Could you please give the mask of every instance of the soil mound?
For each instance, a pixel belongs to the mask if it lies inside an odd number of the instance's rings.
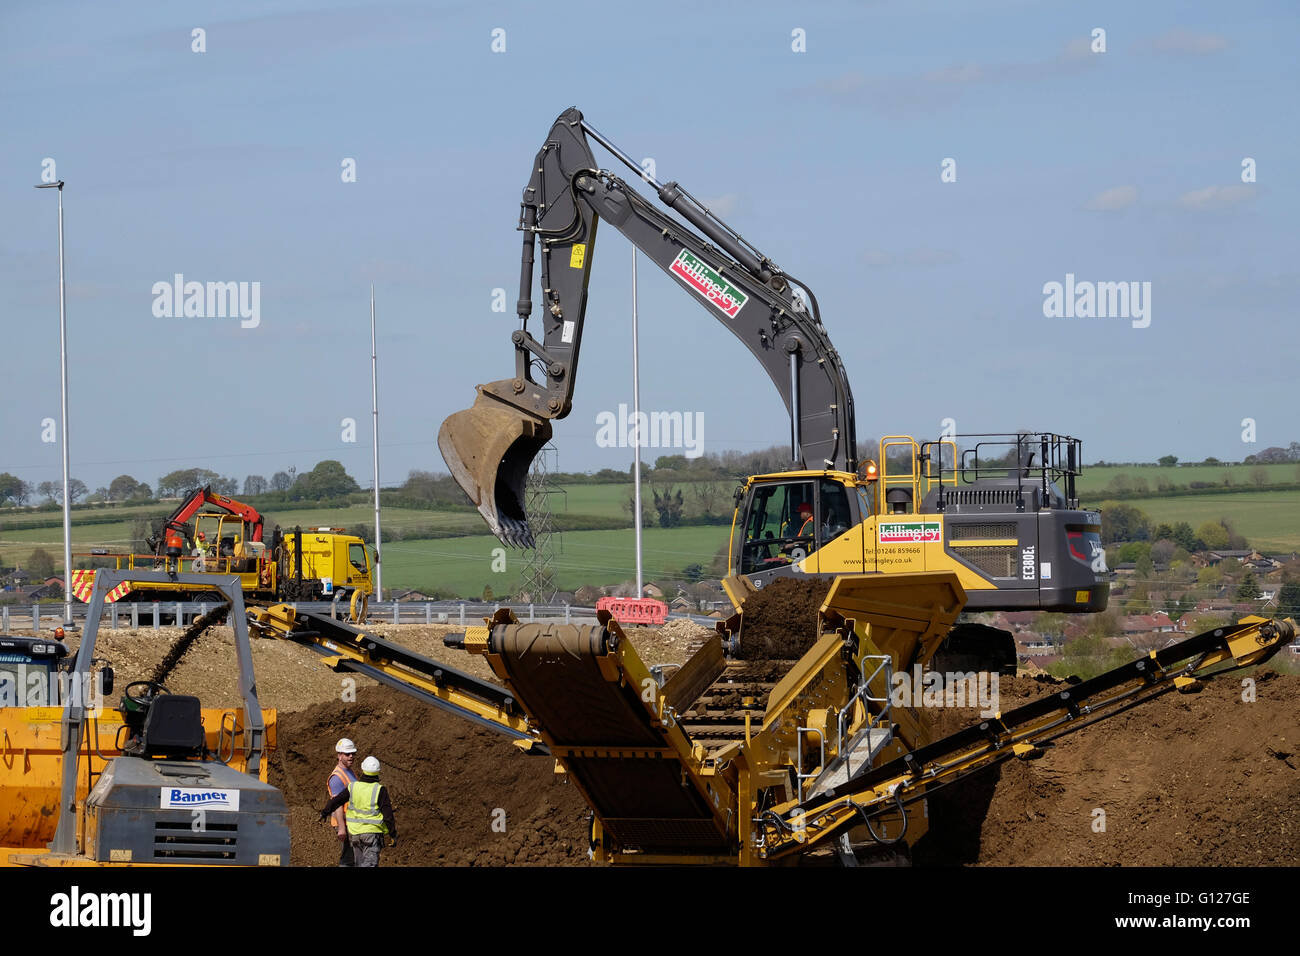
[[[292,864],[329,867],[337,864],[339,845],[329,825],[319,822],[318,809],[326,803],[326,779],[335,762],[334,743],[342,735],[354,739],[361,755],[374,754],[382,763],[381,781],[389,787],[399,834],[398,846],[383,850],[381,865],[427,866],[450,865],[570,865],[587,863],[588,809],[577,792],[553,773],[554,759],[524,754],[505,737],[423,704],[384,686],[360,690],[355,703],[332,702],[279,716],[278,749],[270,761],[269,780],[284,791],[290,810]]]
[[[1012,760],[935,794],[930,801],[931,831],[915,848],[917,864],[1202,866],[1297,865],[1300,852],[1300,676],[1265,671],[1253,676],[1256,699],[1247,703],[1242,678],[1228,675],[1208,683],[1199,694],[1170,694],[1054,742],[1041,758],[1029,761]],[[1052,691],[1057,682],[1048,677],[1001,679],[1001,708],[1006,711]],[[930,710],[937,733],[952,732],[975,718],[974,710]]]
[[[816,642],[818,635],[817,616],[831,584],[829,580],[813,579],[778,578],[746,598],[743,608],[740,648],[736,656],[745,659],[763,660],[774,659],[792,660],[800,658]]]

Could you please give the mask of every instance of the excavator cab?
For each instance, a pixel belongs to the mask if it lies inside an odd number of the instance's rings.
[[[249,542],[251,531],[246,521],[236,515],[202,512],[195,516],[195,540],[197,548],[205,560],[195,570],[217,571],[224,573],[248,571],[248,559],[257,557],[251,548],[245,546],[245,542],[260,545],[260,542]],[[200,533],[204,534],[202,541],[198,537]]]
[[[736,521],[738,554],[733,554],[733,568],[737,567],[760,587],[770,578],[794,572],[795,566],[805,561],[818,550],[841,536],[862,519],[865,499],[851,494],[847,482],[852,476],[807,471],[754,477],[741,492]]]

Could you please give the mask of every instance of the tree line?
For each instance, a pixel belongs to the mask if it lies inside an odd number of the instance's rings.
[[[92,492],[84,482],[76,478],[69,478],[68,489],[71,504],[82,504],[144,502],[180,497],[197,488],[210,486],[213,492],[230,497],[279,495],[281,500],[319,500],[338,497],[360,491],[360,486],[337,460],[326,460],[317,463],[310,471],[300,473],[293,467],[275,473],[269,478],[255,474],[246,476],[241,484],[238,479],[204,468],[179,469],[163,476],[153,486],[124,473]],[[54,506],[62,502],[63,489],[62,481],[48,481],[33,484],[8,473],[0,473],[0,505],[23,506]]]

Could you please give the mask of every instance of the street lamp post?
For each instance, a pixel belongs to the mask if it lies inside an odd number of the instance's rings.
[[[61,401],[62,474],[63,484],[64,568],[64,628],[69,629],[74,626],[71,610],[70,498],[68,412],[65,285],[64,264],[64,245],[62,193],[65,182],[59,179],[56,183],[38,184],[35,188],[56,188],[58,192],[58,227],[60,302]]]
[[[642,535],[642,523],[640,434],[641,420],[639,401],[639,366],[637,292],[637,251],[634,246],[632,262],[632,323],[633,361],[634,435],[634,523],[637,599],[643,598]]]
[[[371,317],[372,371],[373,459],[373,477],[375,528],[375,601],[382,601],[382,560],[381,553],[382,543],[380,523],[379,447],[378,438],[377,379],[377,362],[374,289],[372,282],[370,307]]]

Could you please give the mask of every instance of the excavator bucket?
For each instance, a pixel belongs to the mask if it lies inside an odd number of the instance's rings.
[[[503,543],[522,548],[533,547],[535,542],[524,506],[524,485],[532,462],[539,450],[552,438],[551,421],[513,407],[480,390],[473,406],[449,416],[439,430],[438,445],[453,477],[474,503],[492,531]]]

